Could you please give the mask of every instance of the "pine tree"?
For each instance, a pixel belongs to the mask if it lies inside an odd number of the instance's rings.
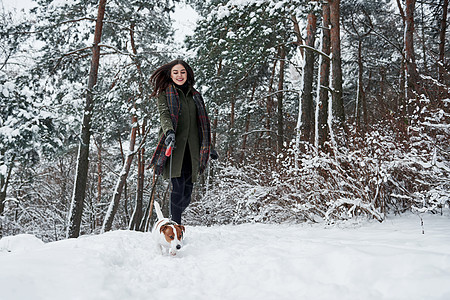
[[[53,80],[52,89],[47,89],[45,94],[59,102],[71,97],[87,98],[86,107],[75,106],[73,112],[83,112],[84,116],[81,147],[83,151],[83,174],[87,174],[90,140],[92,133],[108,142],[112,142],[127,129],[142,124],[148,113],[147,109],[149,92],[148,79],[152,71],[170,56],[169,48],[165,45],[170,45],[171,29],[168,17],[171,1],[130,1],[112,2],[106,6],[107,16],[103,22],[102,44],[97,42],[102,57],[98,74],[99,81],[90,81],[89,89],[85,91],[82,83],[88,76],[89,67],[87,58],[91,48],[89,41],[92,35],[96,17],[95,8],[90,1],[78,1],[71,3],[61,4],[48,0],[42,0],[34,11],[40,21],[36,26],[37,38],[45,41],[38,67],[48,71],[49,78]],[[80,174],[81,181],[75,185],[74,202],[68,236],[74,237],[79,234],[87,179],[86,175]],[[130,124],[130,113],[139,117],[141,124]],[[76,87],[73,94],[68,96],[66,93],[68,85]]]
[[[37,163],[42,155],[53,153],[58,147],[58,139],[53,137],[54,129],[53,117],[46,108],[42,100],[38,98],[30,83],[34,79],[27,73],[31,70],[28,64],[32,64],[32,58],[27,55],[26,48],[28,44],[26,33],[30,30],[32,23],[27,19],[23,19],[20,24],[14,19],[12,14],[2,12],[0,19],[0,39],[1,43],[0,54],[0,159],[0,215],[4,214],[7,190],[10,183],[14,168],[19,165],[30,166]]]
[[[69,213],[69,220],[67,238],[74,238],[78,237],[80,233],[82,216],[85,197],[85,193],[87,182],[87,177],[89,165],[89,153],[91,133],[91,120],[94,103],[93,89],[97,83],[98,77],[98,72],[100,57],[100,45],[102,33],[104,16],[106,5],[106,0],[100,0],[99,3],[98,11],[95,28],[94,41],[92,48],[92,57],[87,88],[84,112],[83,117],[81,133],[81,140],[79,146],[79,148],[74,191],[71,206]]]
[[[330,0],[330,21],[331,25],[330,36],[331,41],[332,63],[332,88],[333,108],[333,112],[341,128],[343,127],[345,119],[345,115],[343,99],[343,77],[342,70],[341,47],[340,13],[340,0]]]
[[[302,133],[301,140],[313,143],[314,139],[314,119],[315,111],[314,113],[313,94],[314,68],[315,64],[315,54],[314,50],[317,26],[317,17],[313,8],[312,8],[307,17],[307,32],[305,54],[305,64],[303,77],[304,83],[303,82],[302,103],[302,122],[301,133]]]
[[[225,151],[232,157],[241,158],[243,154],[236,146],[244,144],[237,136],[245,130],[246,148],[250,147],[249,140],[253,141],[254,153],[259,150],[270,155],[277,147],[281,148],[286,137],[285,128],[285,106],[293,98],[284,91],[289,86],[280,70],[284,70],[283,64],[287,65],[293,45],[289,41],[291,26],[290,20],[284,17],[289,11],[288,6],[278,6],[273,2],[235,5],[226,1],[214,1],[206,4],[198,3],[197,7],[202,15],[194,35],[188,41],[188,48],[195,51],[197,56],[193,62],[196,70],[199,86],[207,87],[204,97],[209,100],[210,110],[219,112],[218,119],[227,120],[226,127],[218,128],[219,133],[225,136]],[[219,126],[225,123],[219,121]]]
[[[321,57],[321,61],[320,70],[320,87],[318,105],[319,105],[318,126],[318,145],[323,147],[326,141],[329,141],[328,115],[329,91],[330,65],[330,58],[329,60],[330,50],[330,9],[328,1],[324,1],[322,5],[322,47],[321,52],[328,56],[328,57]]]

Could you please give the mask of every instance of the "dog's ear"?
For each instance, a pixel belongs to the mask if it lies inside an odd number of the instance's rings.
[[[167,226],[168,225],[164,225],[160,227],[160,233],[162,233],[166,230]]]
[[[182,225],[180,225],[180,227],[183,233],[185,232],[185,227]]]

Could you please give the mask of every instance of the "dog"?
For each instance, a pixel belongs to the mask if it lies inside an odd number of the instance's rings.
[[[158,220],[155,223],[152,230],[152,234],[154,239],[161,254],[167,253],[167,251],[173,256],[177,255],[177,251],[181,249],[183,242],[183,235],[185,231],[185,227],[176,223],[168,218],[164,218],[159,203],[155,201],[154,205]]]

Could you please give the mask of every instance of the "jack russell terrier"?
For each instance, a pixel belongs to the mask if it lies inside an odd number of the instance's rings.
[[[152,231],[153,237],[157,244],[158,249],[160,250],[161,254],[167,253],[167,249],[171,255],[174,256],[176,255],[178,250],[182,247],[183,234],[185,230],[185,227],[176,223],[168,218],[164,218],[159,203],[155,201],[154,205],[158,220],[153,227]]]

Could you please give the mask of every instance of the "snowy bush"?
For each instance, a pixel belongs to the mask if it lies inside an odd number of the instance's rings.
[[[415,148],[403,148],[402,143],[398,143],[394,135],[385,129],[372,131],[359,138],[351,138],[347,146],[331,152],[316,149],[305,143],[302,153],[292,145],[277,157],[275,164],[265,163],[265,160],[254,157],[249,158],[246,164],[219,163],[212,168],[211,184],[201,187],[187,213],[186,220],[193,224],[221,224],[249,222],[318,222],[323,221],[331,223],[356,217],[372,218],[382,222],[387,213],[402,213],[406,211],[413,211],[439,213],[450,204],[449,192],[450,188],[448,160],[438,150],[418,152]]]

